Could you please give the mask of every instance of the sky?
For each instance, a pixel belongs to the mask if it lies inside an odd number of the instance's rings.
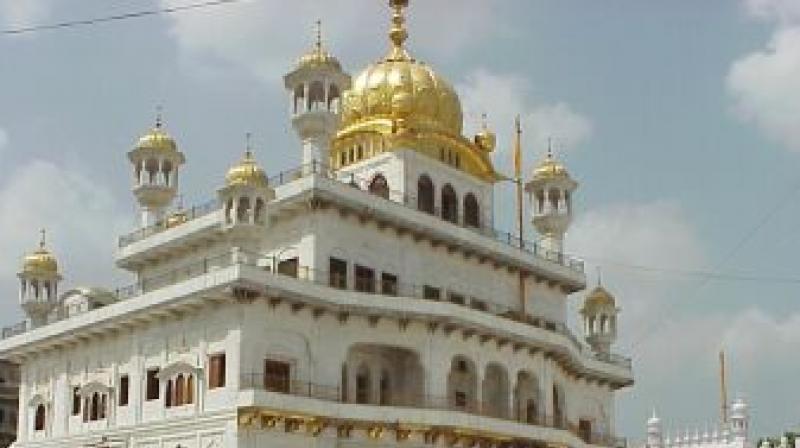
[[[449,79],[461,94],[467,130],[477,129],[483,112],[500,139],[493,160],[500,171],[511,171],[510,141],[514,115],[522,115],[526,170],[545,153],[549,137],[579,185],[575,220],[567,236],[566,250],[586,260],[590,285],[601,267],[603,284],[616,294],[621,310],[621,336],[615,350],[633,357],[637,385],[618,394],[617,431],[637,441],[643,438],[645,420],[655,408],[670,430],[711,424],[718,419],[717,353],[723,349],[728,355],[730,395],[746,397],[751,406],[753,436],[772,435],[799,425],[800,388],[795,387],[800,365],[797,254],[800,249],[800,47],[800,3],[796,0],[426,0],[415,0],[409,12],[409,50]],[[229,166],[240,158],[250,131],[258,160],[270,174],[299,165],[300,148],[288,120],[288,103],[281,77],[313,42],[313,22],[322,18],[326,45],[353,75],[386,52],[388,13],[383,0],[244,0],[237,4],[78,28],[0,36],[0,290],[0,311],[9,325],[19,318],[16,276],[21,257],[37,245],[39,227],[49,228],[49,241],[62,263],[66,285],[124,285],[131,277],[112,268],[117,235],[133,229],[136,219],[126,152],[153,123],[157,106],[163,106],[166,124],[188,159],[181,178],[185,204],[200,203],[213,196]],[[191,0],[0,0],[0,30],[187,4]],[[497,227],[513,229],[513,197],[507,185],[498,185],[495,209]],[[576,311],[584,295],[570,297],[570,308]]]

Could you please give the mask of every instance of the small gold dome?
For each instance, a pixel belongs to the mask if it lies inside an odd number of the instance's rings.
[[[177,145],[174,139],[167,133],[163,129],[160,118],[157,121],[156,126],[140,138],[135,149],[151,150],[165,152],[177,152]]]
[[[584,303],[583,308],[584,312],[589,312],[603,308],[616,308],[616,303],[615,299],[611,293],[601,286],[596,286],[588,295]]]
[[[186,213],[182,210],[178,210],[168,216],[165,223],[167,228],[171,228],[176,227],[188,221],[188,217]]]
[[[338,59],[326,51],[319,47],[318,47],[313,50],[305,54],[299,58],[297,64],[298,68],[311,68],[328,67],[341,72],[341,65]]]
[[[492,152],[496,147],[496,134],[489,129],[484,117],[484,121],[482,125],[482,129],[476,134],[474,139],[477,146],[483,150],[487,152]]]
[[[22,271],[24,274],[43,275],[58,275],[58,263],[56,257],[49,251],[45,247],[45,235],[43,230],[42,233],[42,238],[38,249],[25,257],[23,262]]]
[[[298,69],[307,68],[313,68],[328,67],[341,72],[341,65],[338,59],[328,52],[323,48],[321,22],[319,19],[316,23],[316,41],[313,49],[299,58],[297,65]]]
[[[565,166],[554,158],[551,153],[548,153],[547,157],[534,169],[533,176],[535,180],[546,180],[558,178],[570,178]]]
[[[245,186],[268,187],[268,179],[265,173],[257,164],[253,156],[251,151],[248,150],[240,163],[229,170],[226,176],[226,186]]]

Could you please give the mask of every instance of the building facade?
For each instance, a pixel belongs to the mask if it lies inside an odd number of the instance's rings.
[[[538,243],[493,230],[494,185],[503,178],[492,166],[495,135],[486,127],[475,136],[464,136],[460,99],[450,83],[406,51],[405,11],[409,0],[391,0],[390,52],[352,80],[319,40],[284,79],[290,100],[290,120],[300,139],[301,167],[267,176],[250,148],[228,172],[215,200],[201,207],[168,209],[178,190],[180,169],[186,157],[160,120],[127,154],[133,171],[133,191],[141,210],[140,228],[120,238],[116,263],[136,276],[135,284],[119,289],[77,288],[59,295],[60,266],[44,242],[22,263],[19,300],[29,320],[3,331],[0,357],[21,365],[17,447],[125,447],[148,448],[434,446],[614,447],[624,444],[614,433],[614,392],[633,383],[630,360],[610,351],[616,337],[618,309],[614,297],[601,286],[588,293],[581,311],[585,343],[567,327],[567,297],[587,288],[582,262],[563,254],[564,237],[572,216],[572,197],[578,186],[561,163],[549,156],[538,165],[525,184]]]

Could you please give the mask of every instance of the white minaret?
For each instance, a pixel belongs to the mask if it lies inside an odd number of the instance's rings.
[[[734,441],[744,442],[748,442],[749,423],[748,406],[740,397],[733,402],[731,406],[730,423],[732,436]]]
[[[163,223],[167,209],[177,195],[179,182],[179,168],[185,161],[184,155],[178,150],[176,142],[163,128],[160,112],[156,122],[155,127],[139,139],[134,149],[129,152],[128,156],[133,166],[134,181],[133,192],[139,204],[141,216],[140,224],[143,228]]]
[[[48,316],[58,304],[58,285],[62,278],[59,273],[58,262],[54,255],[46,249],[46,234],[42,229],[40,244],[37,250],[25,257],[21,271],[18,275],[20,282],[20,304],[30,321],[32,327],[38,327],[47,323]]]
[[[647,448],[663,448],[663,434],[662,430],[661,421],[657,416],[655,410],[654,410],[651,418],[647,422]]]
[[[572,196],[578,185],[569,175],[564,165],[555,160],[552,154],[549,150],[548,155],[534,170],[533,179],[526,183],[525,188],[528,193],[533,213],[533,223],[540,237],[541,248],[551,253],[550,256],[559,256],[563,251],[563,244],[564,236],[572,220]]]
[[[340,62],[323,48],[321,33],[321,22],[317,21],[317,39],[313,50],[300,58],[295,68],[284,77],[285,85],[290,93],[292,124],[302,143],[302,163],[308,172],[315,165],[329,166],[329,145],[339,126],[341,106],[344,91],[350,88],[351,77],[343,71]]]
[[[617,335],[617,320],[619,309],[617,308],[615,298],[604,288],[600,284],[596,288],[589,293],[580,312],[583,318],[585,338],[587,342],[596,353],[608,355],[611,350],[611,345],[616,341]]]

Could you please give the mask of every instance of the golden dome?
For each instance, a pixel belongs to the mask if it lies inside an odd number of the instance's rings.
[[[461,135],[463,119],[460,100],[452,86],[427,65],[411,59],[393,60],[387,59],[371,65],[355,78],[352,89],[345,93],[342,114],[342,130],[359,123],[383,119],[402,119],[406,128],[417,130],[434,130],[457,135]]]
[[[534,169],[533,176],[534,180],[546,180],[560,178],[570,179],[570,177],[565,166],[554,158],[549,151],[547,157]]]
[[[136,145],[136,149],[149,150],[167,152],[177,152],[177,145],[174,139],[163,129],[161,116],[159,115],[156,120],[156,124],[151,130],[140,138]]]
[[[584,312],[589,312],[603,308],[609,308],[616,309],[616,303],[615,299],[611,293],[601,286],[596,286],[588,295],[584,302],[583,309]]]
[[[412,58],[403,45],[408,36],[403,10],[408,4],[409,0],[389,0],[390,5],[393,9],[392,27],[389,33],[392,46],[387,56],[363,70],[355,79],[350,90],[343,93],[340,127],[332,143],[330,165],[335,169],[372,157],[381,152],[404,148],[419,152],[492,183],[501,177],[496,173],[489,157],[491,137],[488,133],[475,140],[462,136],[463,118],[461,101],[452,85],[429,66]]]
[[[42,238],[38,249],[24,258],[22,270],[23,274],[44,275],[58,275],[58,262],[54,255],[45,248],[45,234],[42,230]]]
[[[228,187],[233,186],[243,186],[268,187],[268,179],[265,173],[257,164],[250,150],[247,150],[244,157],[240,163],[229,170],[226,176],[226,184]]]

